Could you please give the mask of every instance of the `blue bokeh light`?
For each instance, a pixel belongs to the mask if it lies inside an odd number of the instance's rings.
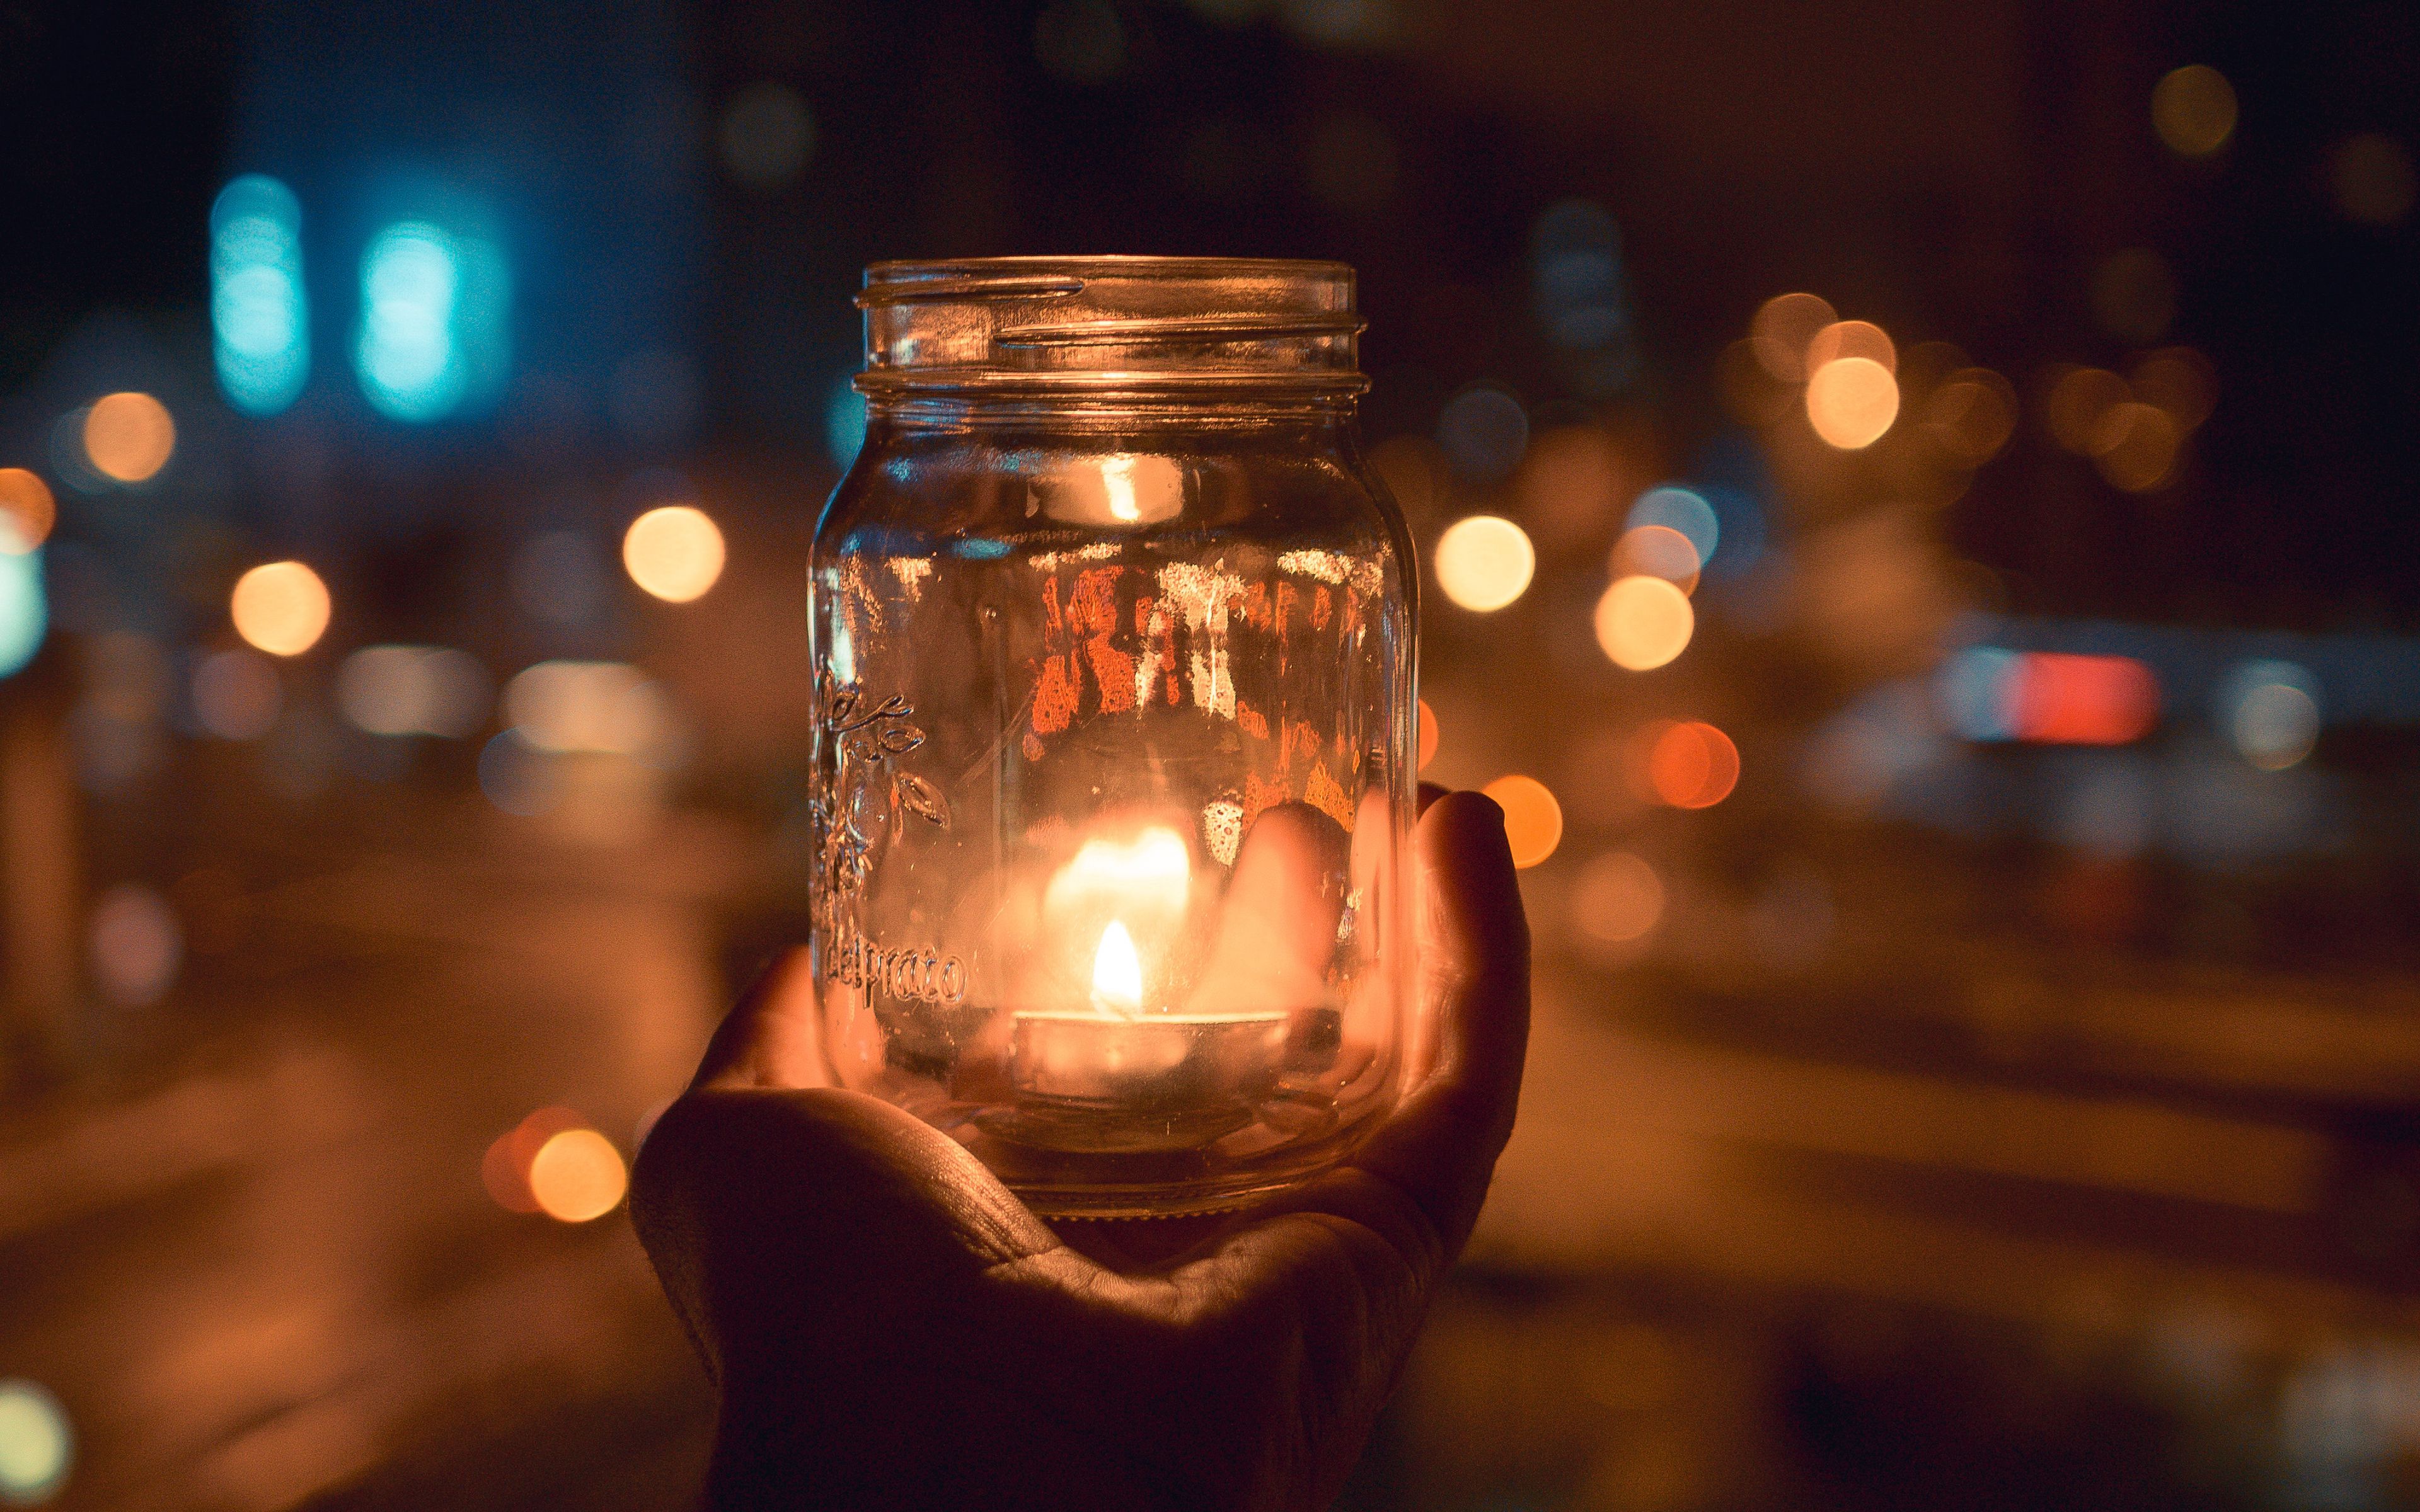
[[[1696,549],[1701,563],[1712,562],[1721,534],[1716,514],[1704,497],[1689,488],[1668,485],[1648,490],[1633,504],[1625,523],[1625,530],[1652,525],[1671,529],[1685,536]]]
[[[362,261],[362,316],[354,361],[364,393],[381,413],[408,423],[427,423],[492,402],[503,387],[509,360],[508,322],[511,292],[509,271],[500,252],[485,239],[456,235],[426,221],[406,221],[390,225],[371,239]]]
[[[274,178],[251,173],[235,178],[219,193],[210,212],[210,262],[215,366],[222,391],[236,409],[254,415],[271,415],[292,405],[308,378],[310,358],[308,310],[303,279],[300,204],[289,189]]]
[[[47,629],[48,615],[39,548],[24,549],[10,524],[0,518],[0,678],[11,676],[28,663],[42,641]]]

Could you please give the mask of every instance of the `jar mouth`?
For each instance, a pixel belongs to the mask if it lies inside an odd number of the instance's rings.
[[[1358,370],[1355,273],[1343,263],[1279,259],[1099,255],[892,261],[870,265],[856,301],[865,316],[866,369],[855,382],[875,398],[920,393],[1181,395],[1243,388],[1291,397],[1350,397],[1368,386]]]

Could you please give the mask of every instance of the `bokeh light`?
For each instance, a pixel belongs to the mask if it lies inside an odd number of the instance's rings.
[[[252,740],[267,733],[274,725],[284,704],[284,687],[274,663],[255,651],[232,648],[205,656],[195,665],[192,686],[192,705],[196,723],[210,735],[228,740]]]
[[[2146,355],[2133,369],[2127,381],[2134,395],[2166,412],[2180,432],[2192,432],[2203,424],[2214,409],[2217,397],[2216,375],[2209,359],[2190,347],[2167,347]]]
[[[2104,478],[2115,486],[2127,492],[2149,492],[2171,480],[2178,458],[2180,437],[2177,424],[2164,409],[2146,403],[2129,401],[2113,406],[2097,420],[2088,448]]]
[[[1678,586],[1684,594],[1693,593],[1699,580],[1699,556],[1690,539],[1680,532],[1661,525],[1647,525],[1626,531],[1617,542],[1610,560],[1613,577],[1645,576],[1660,578]]]
[[[482,793],[498,810],[519,817],[531,818],[550,812],[561,799],[562,780],[551,761],[519,728],[501,731],[483,747],[476,765],[476,779]]]
[[[1508,476],[1520,462],[1528,447],[1529,431],[1528,414],[1517,398],[1500,389],[1483,386],[1466,390],[1451,398],[1440,411],[1435,439],[1457,475],[1472,483],[1490,484]]]
[[[1510,520],[1492,516],[1474,516],[1456,521],[1438,537],[1434,555],[1435,567],[1441,589],[1451,602],[1466,609],[1483,612],[1500,609],[1517,600],[1529,585],[1536,566],[1536,553],[1525,531]]]
[[[12,515],[0,511],[0,679],[20,671],[39,649],[48,628],[48,609],[40,551],[22,541]]]
[[[1426,700],[1418,700],[1417,703],[1416,770],[1424,771],[1435,755],[1441,737],[1439,723]]]
[[[628,1185],[626,1167],[619,1152],[608,1138],[591,1128],[568,1129],[547,1139],[531,1164],[528,1180],[533,1198],[543,1212],[563,1223],[584,1223],[610,1212],[621,1202]]]
[[[1602,595],[1595,610],[1594,628],[1600,647],[1616,665],[1637,672],[1668,665],[1686,649],[1694,632],[1695,619],[1688,596],[1674,584],[1658,578],[1640,576],[1617,579]]]
[[[1838,316],[1829,302],[1811,293],[1797,292],[1776,296],[1763,303],[1750,324],[1749,346],[1758,363],[1774,378],[1791,385],[1806,382],[1812,370],[1807,363],[1808,348],[1817,332],[1834,324]]]
[[[1699,721],[1664,722],[1648,745],[1647,774],[1650,788],[1661,802],[1679,809],[1700,809],[1716,805],[1732,793],[1740,775],[1740,758],[1734,742],[1717,727]]]
[[[1652,866],[1643,858],[1626,851],[1610,851],[1590,858],[1575,878],[1567,902],[1574,923],[1585,936],[1608,944],[1624,944],[1643,937],[1658,924],[1666,908],[1666,889]]]
[[[809,109],[796,90],[777,81],[763,81],[739,90],[725,107],[718,132],[718,143],[725,168],[736,180],[760,191],[779,190],[797,179],[814,147],[814,125]]]
[[[2410,154],[2400,142],[2381,132],[2360,132],[2343,141],[2330,156],[2329,183],[2336,206],[2350,221],[2381,227],[2398,223],[2411,214],[2415,199],[2415,173]]]
[[[139,484],[153,478],[170,460],[177,443],[176,423],[163,403],[147,393],[124,392],[108,394],[95,401],[85,413],[81,438],[85,458],[96,471],[120,484]]]
[[[583,752],[644,757],[659,751],[671,735],[670,715],[660,689],[635,667],[621,663],[558,660],[536,664],[513,676],[504,692],[504,714],[521,738],[537,750],[555,754]]]
[[[64,1485],[73,1465],[74,1437],[68,1415],[54,1396],[37,1382],[20,1378],[0,1381],[0,1501],[14,1505],[33,1506],[51,1499]]]
[[[41,546],[56,524],[56,505],[52,490],[38,474],[22,468],[0,468],[0,521],[8,528],[0,532],[0,552],[24,553]]]
[[[2304,761],[2315,748],[2323,721],[2319,681],[2304,666],[2279,659],[2257,659],[2237,665],[2219,684],[2215,709],[2221,727],[2242,758],[2253,766],[2269,771],[2282,770]]]
[[[157,1001],[174,981],[183,957],[183,934],[176,914],[164,899],[151,888],[135,884],[120,884],[106,890],[95,901],[88,930],[88,955],[94,981],[105,998],[120,1007],[143,1007]]]
[[[493,695],[486,669],[467,653],[449,647],[388,644],[362,648],[348,656],[338,671],[337,702],[348,720],[367,733],[385,736],[424,734],[457,739],[475,733],[485,718]]]
[[[2013,432],[2017,420],[2016,394],[2007,379],[1986,368],[1964,368],[1951,374],[1937,386],[1924,403],[1921,421],[1925,435],[1956,461],[1967,467],[1979,467],[1999,452]]]
[[[1484,786],[1482,792],[1504,810],[1506,837],[1516,868],[1527,869],[1540,865],[1555,852],[1563,833],[1563,818],[1560,805],[1547,787],[1533,778],[1517,774],[1501,777]]]
[[[721,575],[725,562],[725,544],[721,531],[707,515],[690,505],[667,505],[650,509],[637,517],[628,528],[623,541],[623,562],[632,580],[650,595],[673,603],[691,602],[710,590]]]
[[[282,656],[299,656],[316,644],[329,625],[332,609],[329,593],[318,574],[302,562],[287,561],[257,565],[241,575],[230,597],[230,614],[236,630],[252,647]]]
[[[1808,340],[1803,356],[1807,372],[1812,375],[1832,362],[1850,357],[1866,358],[1896,375],[1898,364],[1896,346],[1880,327],[1865,320],[1839,320],[1823,327]]]
[[[246,174],[225,185],[210,211],[210,264],[215,366],[222,391],[236,409],[254,415],[274,414],[291,405],[308,378],[310,354],[308,308],[303,273],[300,204],[284,183],[262,175]]]
[[[2012,651],[2001,647],[1968,646],[1947,658],[1934,677],[1933,693],[1944,724],[1954,733],[1970,740],[2111,746],[2131,743],[2148,733],[2158,720],[2162,702],[2157,677],[2146,663],[2124,656]]]
[[[414,424],[434,422],[494,397],[504,388],[509,359],[510,272],[499,247],[476,236],[458,236],[427,221],[405,221],[389,225],[370,239],[361,267],[361,319],[353,361],[363,393],[380,414]]]
[[[588,1121],[576,1110],[557,1104],[535,1108],[514,1128],[491,1142],[481,1162],[481,1180],[491,1198],[508,1211],[532,1215],[542,1211],[530,1186],[531,1170],[538,1154],[550,1140],[566,1132],[588,1127]]]
[[[1700,569],[1713,560],[1720,540],[1720,519],[1708,497],[1695,489],[1668,485],[1646,490],[1635,501],[1623,522],[1625,531],[1662,526],[1684,536],[1694,550]]]
[[[2058,370],[2048,390],[2042,418],[2057,444],[2077,455],[2091,455],[2095,442],[2102,438],[2101,423],[2110,410],[2133,398],[2125,381],[2113,372],[2094,367],[2070,367]]]
[[[1842,450],[1859,450],[1871,444],[1886,433],[1898,414],[1899,389],[1891,370],[1870,357],[1846,356],[1825,363],[1809,378],[1805,398],[1809,424],[1826,443]]]
[[[2233,133],[2238,118],[2238,100],[2231,83],[2215,69],[2196,64],[2178,68],[2162,78],[2153,89],[2151,100],[2152,123],[2163,143],[2182,157],[2204,158],[2219,150]]]

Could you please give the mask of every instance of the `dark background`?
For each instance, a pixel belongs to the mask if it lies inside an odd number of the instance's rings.
[[[632,1507],[675,1502],[695,1473],[707,1404],[621,1214],[565,1225],[489,1200],[481,1154],[535,1107],[566,1104],[627,1150],[685,1074],[731,987],[801,925],[802,551],[852,441],[858,270],[877,257],[1102,251],[1338,257],[1361,271],[1367,440],[1426,548],[1458,516],[1504,514],[1537,542],[1537,578],[1513,607],[1479,614],[1428,585],[1421,687],[1444,732],[1432,777],[1471,786],[1527,772],[1560,799],[1561,843],[1524,875],[1542,961],[1530,1095],[1494,1203],[1347,1504],[1431,1508],[2399,1507],[2420,1501],[2420,298],[2412,161],[2420,141],[2420,21],[2402,6],[1054,0],[1049,5],[16,5],[0,12],[0,462],[44,477],[60,514],[42,558],[52,634],[0,690],[6,1008],[0,1044],[0,1381],[39,1383],[77,1441],[60,1506]],[[411,205],[475,203],[512,262],[511,376],[491,406],[408,425],[365,403],[350,363],[363,247]],[[506,709],[452,735],[377,736],[344,716],[344,658],[387,641],[458,647],[492,689],[549,657],[632,664],[671,709],[663,748],[520,766]],[[302,201],[313,368],[299,400],[267,418],[230,408],[211,378],[210,204],[238,173],[274,175]],[[2160,678],[2157,724],[2118,746],[1972,739],[1944,710],[1944,660],[1976,646],[2136,656]],[[1668,479],[1726,490],[1689,652],[1653,673],[1607,666],[1589,625],[1631,498]],[[1740,346],[1765,300],[1796,289],[1887,330],[1901,354],[1902,419],[1868,451],[1832,450]],[[2061,363],[2117,370],[2177,347],[2206,358],[2217,402],[2155,486],[2123,489],[2046,424]],[[724,578],[691,605],[647,599],[614,556],[629,517],[675,496],[706,509],[731,545]],[[2015,430],[1972,474],[1926,461],[1920,343],[2006,378]],[[130,388],[166,403],[178,450],[155,480],[116,488],[61,455],[61,415]],[[290,660],[244,651],[226,612],[239,572],[287,556],[311,563],[334,599],[326,637]],[[2244,750],[2223,690],[2233,668],[2287,661],[2316,695],[2317,742],[2272,770]],[[1736,792],[1688,810],[1641,786],[1641,733],[1672,717],[1720,725],[1742,756]],[[2153,86],[2187,63],[2226,75],[2241,117],[2218,151],[2187,157],[2153,130]],[[1529,451],[1491,463],[1457,449],[1455,403],[1488,387],[1520,401]],[[194,681],[215,656],[271,676],[273,719],[229,736]],[[1601,914],[1615,854],[1658,879],[1644,933],[1607,939]],[[1577,297],[1546,275],[1574,224],[1594,259]],[[591,574],[569,588],[529,565],[543,535]]]

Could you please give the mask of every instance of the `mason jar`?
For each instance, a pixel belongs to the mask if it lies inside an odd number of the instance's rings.
[[[897,1104],[964,1143],[1036,1211],[1063,1217],[1167,1214],[1233,1207],[1333,1165],[1398,1102],[1415,1011],[1409,834],[1415,818],[1416,576],[1405,524],[1358,452],[1356,279],[1342,264],[1238,259],[1075,257],[877,263],[864,277],[866,441],[818,523],[811,558],[810,622],[817,702],[812,798],[815,851],[812,927],[825,1051],[837,1082]]]

